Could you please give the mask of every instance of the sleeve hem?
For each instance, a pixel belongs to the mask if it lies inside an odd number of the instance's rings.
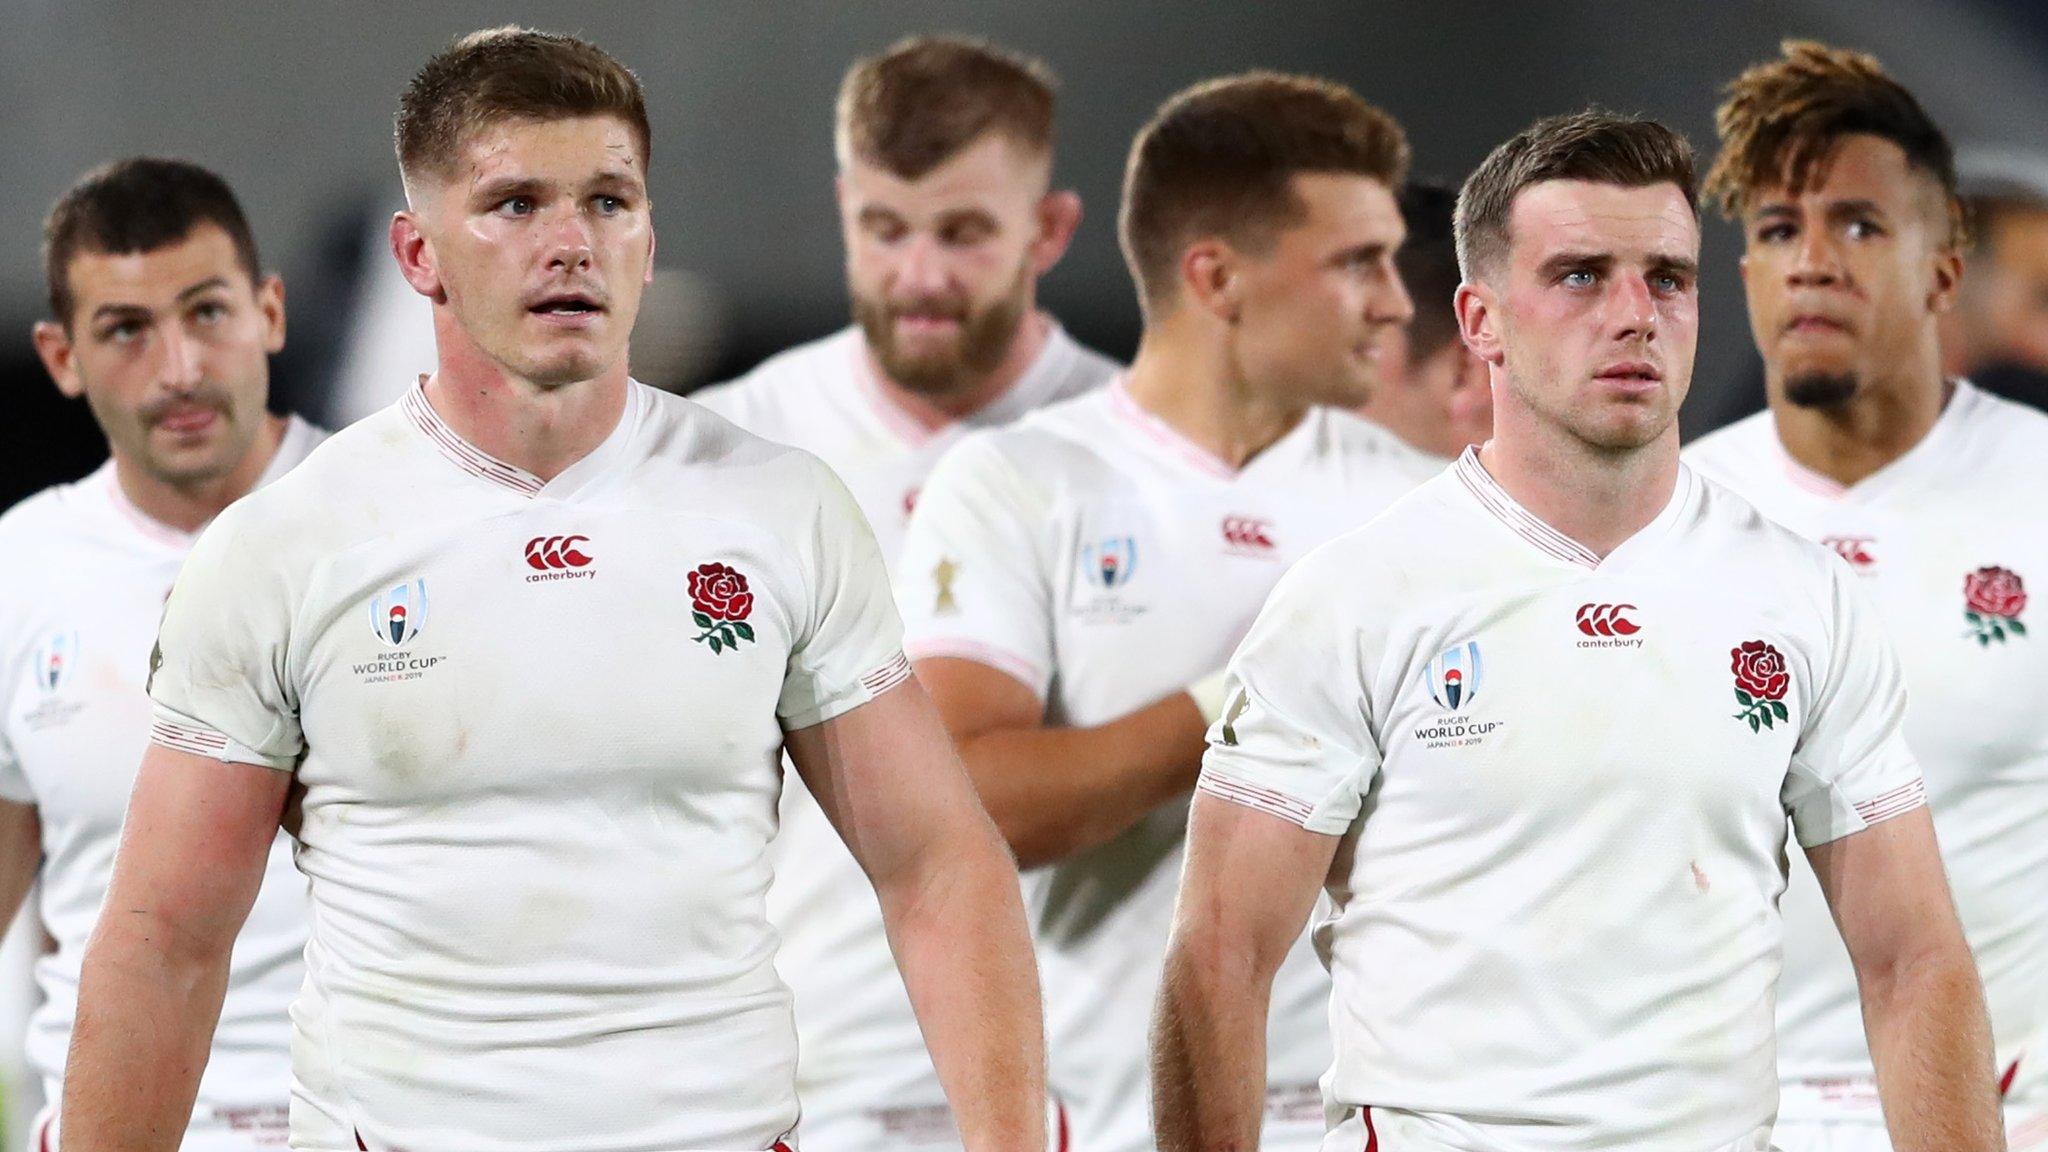
[[[1200,777],[1197,790],[1227,801],[1264,812],[1305,828],[1313,816],[1314,806],[1273,790],[1245,783],[1205,769]]]
[[[1846,812],[1819,836],[1809,838],[1802,835],[1798,840],[1803,848],[1810,848],[1844,838],[1926,805],[1924,781],[1918,777],[1909,782],[1870,799],[1853,804],[1853,818]]]
[[[159,714],[152,721],[150,737],[151,743],[182,752],[230,763],[245,763],[278,771],[290,771],[293,766],[293,758],[282,758],[264,755],[206,726],[183,721],[170,720]]]
[[[908,659],[899,651],[860,677],[856,686],[798,714],[778,718],[783,731],[794,731],[808,728],[835,718],[868,703],[910,679],[913,673]]]
[[[1034,662],[1001,647],[962,637],[933,637],[906,643],[905,652],[911,660],[920,660],[938,657],[964,659],[985,665],[1015,678],[1028,688],[1042,701],[1046,698],[1049,672]]]

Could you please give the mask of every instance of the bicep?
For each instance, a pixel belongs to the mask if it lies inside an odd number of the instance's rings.
[[[818,724],[788,732],[784,744],[800,776],[865,872],[879,885],[918,856],[927,845],[958,829],[962,816],[985,819],[934,706],[914,676],[863,705]]]
[[[12,918],[32,886],[42,859],[39,812],[34,804],[0,800],[0,924]]]
[[[1206,936],[1221,948],[1242,947],[1256,972],[1270,976],[1301,933],[1332,865],[1341,837],[1313,832],[1278,816],[1198,790],[1191,809],[1184,869],[1175,930],[1180,937]]]
[[[172,926],[174,934],[167,944],[188,943],[196,947],[231,944],[258,892],[292,778],[286,773],[247,763],[232,763],[152,744],[146,751],[129,804],[106,906],[106,913],[144,916]]]
[[[1887,969],[1927,950],[1961,942],[1929,810],[1923,806],[1851,834],[1807,849],[1807,854],[1859,976]]]

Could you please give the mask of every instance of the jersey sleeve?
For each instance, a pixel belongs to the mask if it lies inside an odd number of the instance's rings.
[[[811,461],[817,498],[804,583],[809,596],[808,622],[793,644],[776,713],[786,731],[819,724],[865,703],[908,679],[911,670],[902,652],[902,626],[892,598],[886,567],[870,526],[842,482],[821,463]]]
[[[945,455],[922,488],[908,528],[899,565],[901,601],[906,620],[907,650],[911,658],[956,657],[977,661],[1017,678],[1042,699],[1048,694],[1054,666],[1050,569],[1040,533],[1052,513],[1049,498],[1027,481],[1013,461],[987,436],[967,437]]]
[[[1905,689],[1898,659],[1875,611],[1844,566],[1830,562],[1831,632],[1824,679],[1809,706],[1781,796],[1801,846],[1810,847],[1848,835],[1925,804],[1921,772],[1904,738]]]
[[[151,742],[202,756],[290,771],[303,749],[296,696],[287,665],[296,600],[282,566],[288,558],[251,529],[245,503],[228,509],[204,532],[181,569],[166,606],[150,661],[149,692],[153,705]]]
[[[1356,601],[1356,590],[1347,593],[1327,553],[1299,564],[1280,581],[1227,667],[1225,712],[1211,728],[1198,789],[1213,796],[1270,813],[1313,832],[1341,836],[1357,817],[1382,759],[1370,724],[1360,629],[1339,618],[1336,605]]]

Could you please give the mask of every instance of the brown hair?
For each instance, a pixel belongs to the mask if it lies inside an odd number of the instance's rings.
[[[589,116],[613,116],[625,122],[635,135],[643,168],[650,160],[651,137],[642,90],[633,73],[607,53],[582,39],[509,26],[469,33],[426,62],[405,89],[395,121],[395,142],[401,171],[407,180],[426,173],[446,174],[453,171],[464,134],[503,118],[547,120]]]
[[[1473,281],[1507,255],[1510,244],[1509,225],[1513,202],[1524,189],[1553,180],[1574,180],[1638,189],[1668,183],[1678,186],[1696,217],[1698,206],[1691,146],[1680,133],[1654,121],[1592,109],[1541,119],[1494,149],[1466,181],[1459,195],[1454,229],[1458,258],[1465,279]]]
[[[57,200],[44,221],[43,255],[51,316],[69,330],[75,305],[69,276],[71,263],[83,252],[120,255],[149,252],[184,241],[202,222],[219,226],[233,241],[238,262],[253,284],[260,279],[260,263],[253,233],[233,192],[222,178],[205,168],[183,160],[141,157],[114,161],[83,176]]]
[[[1824,176],[1828,159],[1841,136],[1863,133],[1893,142],[1903,151],[1910,166],[1932,177],[1945,195],[1950,244],[1964,241],[1964,228],[1952,145],[1910,92],[1889,76],[1873,56],[1809,41],[1788,40],[1781,43],[1781,58],[1752,66],[1730,83],[1715,118],[1722,149],[1706,179],[1706,191],[1728,216],[1739,216],[1752,208],[1761,192],[1788,185],[1795,194]]]
[[[1180,252],[1195,239],[1214,235],[1256,250],[1305,211],[1290,182],[1299,173],[1333,173],[1366,176],[1397,190],[1406,175],[1410,151],[1399,124],[1344,85],[1313,77],[1256,71],[1200,83],[1170,98],[1138,133],[1127,162],[1119,221],[1119,239],[1147,311],[1174,298]]]
[[[1044,63],[1003,50],[985,40],[931,36],[903,39],[881,54],[857,61],[843,78],[835,110],[835,150],[842,167],[856,159],[875,163],[903,179],[918,179],[993,131],[1032,153],[1049,155],[1054,142],[1055,80]]]

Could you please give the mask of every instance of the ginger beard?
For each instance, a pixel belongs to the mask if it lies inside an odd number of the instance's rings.
[[[853,314],[873,355],[891,381],[918,395],[943,396],[959,390],[994,371],[1002,363],[1030,307],[1033,273],[1028,258],[1021,261],[1004,294],[978,309],[961,294],[893,300],[862,293],[857,287],[849,286]],[[930,334],[921,339],[903,339],[903,324],[921,320],[949,321],[954,327],[949,339]]]

